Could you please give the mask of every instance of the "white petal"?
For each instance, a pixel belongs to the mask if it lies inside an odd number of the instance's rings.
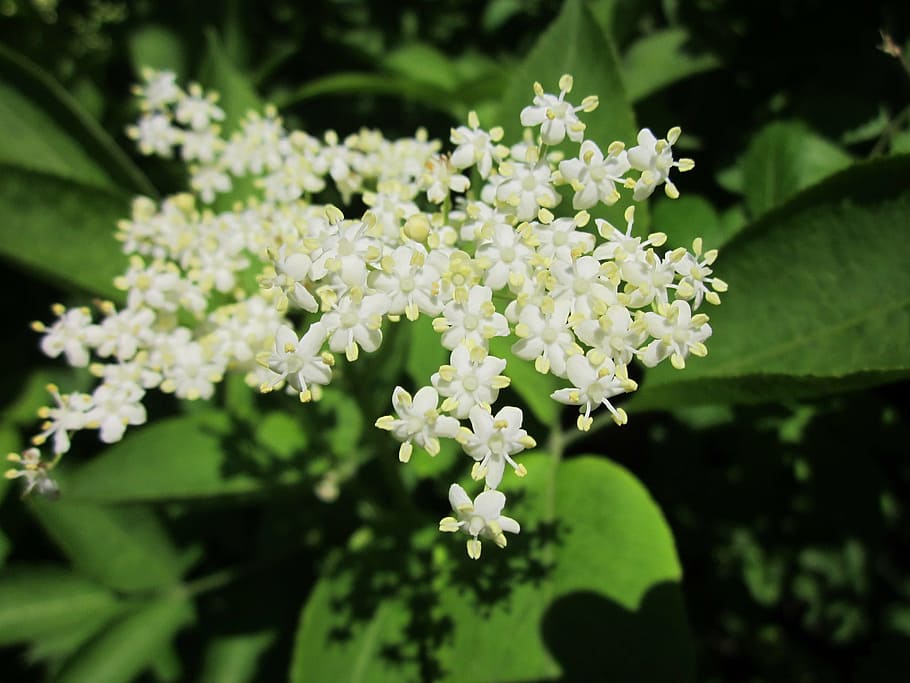
[[[502,492],[495,490],[488,490],[478,495],[474,502],[474,511],[488,522],[497,520],[500,516],[506,501],[506,497]]]

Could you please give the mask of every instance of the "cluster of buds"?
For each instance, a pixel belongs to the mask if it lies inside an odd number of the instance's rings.
[[[475,463],[470,476],[485,487],[473,500],[457,482],[448,489],[454,514],[441,520],[440,530],[466,532],[468,555],[480,557],[482,537],[506,546],[505,532],[518,533],[519,523],[501,514],[507,500],[499,488],[507,466],[522,477],[527,471],[515,456],[535,445],[518,406],[492,407],[509,382],[506,359],[491,354],[490,339],[515,335],[511,353],[568,384],[551,398],[578,408],[577,428],[589,430],[593,411],[603,405],[618,425],[629,419],[610,399],[637,389],[627,369],[634,358],[651,367],[665,360],[682,369],[689,355],[704,356],[711,331],[706,314],[694,312],[706,301],[716,305],[726,285],[711,274],[716,251],[704,251],[700,239],[689,249],[660,250],[667,237],[658,231],[643,237],[633,234],[634,208],[627,208],[622,228],[592,217],[587,210],[619,201],[624,190],[640,202],[661,185],[669,198],[679,196],[669,173],[693,168],[692,160],[673,158],[678,127],[659,140],[645,128],[631,149],[616,141],[603,148],[587,138],[580,115],[597,109],[594,95],[571,105],[572,77],[562,76],[557,96],[535,83],[533,102],[519,113],[527,134],[509,148],[501,128],[484,129],[472,111],[467,124],[450,131],[454,150],[446,156],[424,133],[393,141],[367,129],[343,139],[331,131],[319,139],[299,131],[288,132],[274,110],[248,114],[235,134],[222,138],[218,122],[225,118],[214,97],[194,85],[184,92],[170,73],[151,72],[137,89],[144,114],[131,132],[142,152],[169,157],[178,152],[189,165],[194,195],[176,195],[157,205],[144,197],[135,201],[132,219],[122,222],[117,233],[131,259],[127,272],[115,282],[127,295],[124,309],[100,302],[97,322],[88,308],[55,309],[56,323],[36,323],[45,353],[91,369],[102,381],[92,394],[51,392],[56,400],[35,446],[53,436],[56,459],[69,448],[69,432],[96,427],[105,442],[120,440],[126,427],[146,420],[141,398],[153,387],[187,399],[208,398],[226,372],[241,372],[260,391],[285,390],[305,402],[318,399],[332,379],[337,355],[351,362],[380,348],[389,325],[428,317],[450,357],[414,394],[399,386],[392,391],[394,413],[375,422],[400,442],[399,461],[408,463],[416,446],[434,457],[442,439],[453,439]],[[221,214],[209,207],[245,177],[253,177],[259,195]],[[313,198],[327,188],[368,208],[356,218]],[[562,187],[572,192],[573,213],[558,215]],[[573,158],[551,148],[567,139],[580,147]],[[249,272],[256,273],[259,288],[243,288]]]

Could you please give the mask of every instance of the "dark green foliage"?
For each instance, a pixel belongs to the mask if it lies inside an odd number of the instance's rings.
[[[162,3],[33,2],[5,2],[0,23],[0,249],[5,318],[0,406],[0,450],[22,451],[49,381],[74,389],[89,381],[38,354],[28,321],[46,318],[50,303],[122,297],[110,282],[126,265],[113,232],[135,194],[166,195],[187,187],[179,162],[140,159],[123,132],[137,114],[128,91],[144,64],[169,69],[220,91],[232,131],[249,108],[277,104],[289,127],[346,134],[371,125],[394,137],[424,127],[441,140],[472,111],[515,134],[534,79],[551,89],[564,71],[575,74],[574,96],[599,93],[602,106],[587,118],[591,137],[632,141],[638,124],[659,134],[681,124],[678,150],[698,163],[691,173],[673,175],[682,198],[655,197],[635,225],[668,233],[668,247],[689,246],[698,235],[721,252],[714,269],[731,287],[712,316],[710,353],[680,373],[668,367],[641,371],[627,426],[580,435],[571,430],[576,414],[547,399],[555,381],[510,358],[508,399],[523,406],[540,444],[522,480],[507,472],[504,485],[523,528],[504,551],[486,543],[479,563],[465,557],[462,538],[439,534],[434,527],[447,510],[446,485],[467,469],[454,447],[401,469],[393,442],[372,428],[395,384],[416,389],[447,357],[428,324],[387,328],[382,355],[338,368],[338,382],[313,406],[252,393],[239,377],[228,379],[211,401],[181,406],[163,396],[150,403],[150,422],[107,449],[81,434],[61,467],[62,500],[18,500],[16,482],[0,481],[0,669],[9,681],[249,683],[255,681],[737,681],[866,682],[901,679],[910,643],[910,478],[907,379],[910,372],[910,159],[910,69],[881,49],[883,29],[907,47],[910,16],[906,3],[738,2],[731,0],[533,0]],[[257,191],[241,182],[220,209]],[[602,214],[621,225],[621,207]]]

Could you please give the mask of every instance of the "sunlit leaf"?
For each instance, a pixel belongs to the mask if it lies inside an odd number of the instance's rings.
[[[903,156],[854,167],[809,190],[741,232],[721,253],[714,267],[730,288],[719,308],[707,307],[714,332],[706,359],[691,359],[685,372],[662,366],[649,371],[631,405],[641,407],[664,407],[701,402],[755,402],[790,399],[879,384],[910,375],[910,268],[910,244],[905,235],[910,218],[910,158]]]
[[[530,472],[523,480],[507,474],[504,489],[510,498],[504,513],[516,517],[523,527],[503,551],[487,541],[480,561],[472,562],[464,551],[465,535],[438,537],[436,551],[421,552],[421,535],[410,541],[403,557],[394,539],[384,538],[329,565],[302,614],[291,675],[293,683],[327,680],[390,681],[421,677],[462,683],[537,680],[689,681],[693,675],[693,661],[679,585],[680,569],[669,528],[647,491],[625,470],[600,457],[581,457],[562,463],[539,453],[520,458]]]
[[[300,474],[293,465],[283,465],[274,458],[277,449],[286,457],[289,449],[297,450],[300,434],[276,432],[290,428],[283,418],[269,419],[263,426],[269,433],[265,442],[255,440],[253,434],[244,434],[243,429],[223,413],[202,412],[198,414],[163,419],[130,433],[123,440],[71,474],[66,483],[67,499],[112,503],[203,498],[254,493],[268,487],[299,481]]]

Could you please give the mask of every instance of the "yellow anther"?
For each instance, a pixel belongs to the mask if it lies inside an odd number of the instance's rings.
[[[399,449],[399,459],[401,463],[406,463],[410,460],[413,450],[412,444],[408,441],[402,443]]]
[[[574,82],[572,75],[568,74],[563,74],[558,81],[558,85],[561,91],[563,91],[567,93],[571,91],[573,86]]]

